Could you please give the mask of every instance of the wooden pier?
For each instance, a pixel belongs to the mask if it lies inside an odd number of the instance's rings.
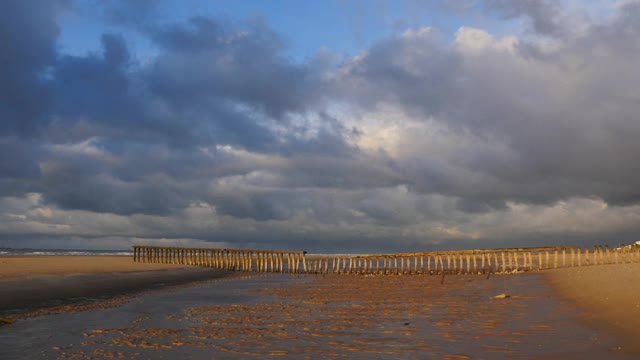
[[[566,267],[573,267],[640,262],[640,246],[631,246],[611,249],[607,246],[596,246],[592,249],[571,247],[553,247],[470,250],[388,254],[324,256],[310,255],[303,251],[244,250],[240,249],[192,248],[146,246],[133,246],[133,260],[139,262],[181,264],[247,272],[264,272],[306,274],[349,274],[372,275],[405,275],[478,274],[500,274],[542,270]]]

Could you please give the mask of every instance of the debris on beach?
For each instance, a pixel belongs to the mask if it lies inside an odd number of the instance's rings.
[[[14,323],[16,321],[8,318],[0,318],[0,326],[5,325],[10,325]]]
[[[505,294],[507,293],[503,293],[492,297],[491,299],[504,299],[509,298],[512,296]]]

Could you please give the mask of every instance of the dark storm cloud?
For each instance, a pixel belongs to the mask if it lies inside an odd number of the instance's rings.
[[[157,0],[138,0],[134,1],[120,0],[100,0],[96,3],[100,7],[102,17],[110,23],[128,27],[137,27],[150,25],[155,17],[162,12],[162,3]]]
[[[531,241],[539,223],[550,227],[548,234],[563,234],[586,224],[601,234],[626,234],[636,229],[635,212],[640,199],[640,164],[633,156],[640,152],[638,74],[640,4],[625,4],[613,20],[585,25],[583,33],[564,36],[563,11],[556,3],[489,1],[486,5],[506,18],[528,17],[536,33],[529,39],[497,39],[480,29],[460,28],[452,41],[436,29],[412,29],[379,41],[352,58],[341,58],[327,50],[302,63],[289,60],[284,39],[261,22],[232,24],[205,17],[167,24],[146,16],[160,11],[154,2],[104,2],[97,8],[111,29],[97,40],[99,51],[74,55],[57,52],[57,18],[61,3],[8,2],[0,5],[0,78],[0,236],[59,237],[68,234],[82,238],[199,239],[250,247],[297,248],[350,250],[356,248],[393,249],[452,241],[467,247],[477,239],[516,237],[522,242]],[[154,52],[144,59],[135,58],[131,31],[152,43]],[[625,213],[607,205],[629,206],[631,216],[618,220]],[[540,34],[554,36],[557,43],[540,42]]]
[[[357,95],[356,99],[365,107],[372,106],[381,101],[395,102],[427,109],[431,113],[435,114],[439,112],[457,86],[457,72],[460,65],[460,59],[454,54],[447,50],[436,31],[428,29],[411,31],[399,36],[379,42],[366,52],[365,56],[354,61],[346,66],[348,77],[337,79],[343,87],[344,96],[350,96]]]
[[[454,47],[440,46],[430,31],[423,34],[412,32],[376,46],[361,58],[346,66],[347,75],[337,80],[346,90],[344,94],[360,102],[364,108],[381,103],[397,104],[417,118],[434,119],[455,132],[460,130],[472,142],[485,143],[507,148],[500,151],[485,153],[467,153],[455,160],[443,158],[399,162],[415,190],[463,197],[463,208],[475,209],[498,206],[508,200],[536,203],[550,203],[575,196],[598,196],[612,203],[621,203],[621,199],[636,199],[638,194],[636,184],[640,179],[640,168],[631,155],[639,151],[640,124],[632,114],[638,114],[637,89],[638,75],[634,64],[640,55],[637,41],[633,38],[638,32],[637,4],[625,5],[613,22],[590,28],[587,33],[547,52],[545,59],[531,59],[519,52],[520,47],[502,44],[479,30],[461,29],[458,34],[458,44]],[[480,204],[470,205],[475,198]]]
[[[140,113],[139,107],[129,93],[130,82],[128,70],[129,55],[125,41],[122,36],[111,34],[106,34],[101,36],[102,54],[90,54],[86,56],[63,56],[59,58],[51,73],[53,80],[54,113],[63,121],[72,122],[82,118],[114,124],[124,124],[131,123]]]
[[[59,30],[55,20],[56,13],[65,5],[66,1],[31,1],[9,0],[0,3],[0,80],[0,130],[2,134],[12,133],[23,135],[30,135],[39,130],[39,125],[46,120],[49,93],[46,87],[45,80],[49,67],[54,65],[56,57],[55,43]]]
[[[306,105],[315,100],[319,94],[313,92],[318,83],[313,70],[290,62],[282,55],[283,45],[278,35],[261,23],[251,24],[246,31],[233,32],[209,18],[195,17],[189,20],[187,24],[177,24],[161,27],[151,32],[150,37],[165,50],[162,56],[158,57],[147,73],[146,78],[153,92],[161,96],[174,106],[182,108],[194,101],[236,102],[250,106],[254,110],[262,111],[280,121],[286,112],[304,110]]]
[[[566,30],[560,22],[560,17],[562,9],[558,1],[554,0],[521,0],[517,1],[503,0],[488,0],[485,5],[490,9],[499,13],[506,19],[511,19],[521,17],[527,17],[531,22],[533,30],[540,34],[554,36],[563,34]]]

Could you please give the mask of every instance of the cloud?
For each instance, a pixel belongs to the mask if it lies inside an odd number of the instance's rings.
[[[540,34],[553,36],[562,35],[566,30],[561,22],[562,12],[562,8],[558,1],[540,0],[524,0],[520,1],[498,0],[490,0],[485,4],[488,8],[497,12],[502,15],[505,19],[511,19],[521,17],[525,17],[530,20],[533,30]]]
[[[640,173],[635,161],[628,155],[639,150],[633,140],[640,129],[631,114],[637,111],[634,97],[637,80],[632,62],[638,53],[629,34],[636,31],[629,18],[633,9],[627,9],[607,25],[594,27],[582,37],[565,43],[542,58],[533,59],[521,51],[521,45],[529,40],[513,38],[495,38],[481,29],[460,28],[452,46],[442,45],[430,29],[410,32],[382,43],[345,65],[343,75],[336,81],[361,109],[364,117],[373,115],[367,109],[380,104],[396,108],[428,135],[430,124],[438,124],[440,135],[451,140],[454,150],[432,156],[426,151],[419,160],[399,159],[400,164],[417,191],[441,193],[462,197],[467,204],[473,198],[488,204],[503,203],[508,200],[531,203],[553,203],[564,198],[597,196],[614,205],[637,198],[636,184]],[[403,134],[404,147],[420,149],[425,146],[417,138],[407,141],[411,134]],[[438,141],[427,136],[425,141]]]
[[[1,4],[0,19],[0,41],[2,49],[0,53],[0,77],[3,81],[0,85],[0,130],[4,134],[10,134],[30,135],[39,130],[39,125],[46,120],[44,117],[47,110],[49,93],[44,80],[48,70],[55,62],[56,53],[55,43],[59,28],[56,23],[55,16],[64,7],[66,2],[60,1],[51,1],[44,3],[33,1],[15,1],[11,0]]]
[[[0,106],[0,240],[41,244],[49,239],[56,244],[119,244],[176,242],[259,248],[301,248],[318,251],[385,251],[433,248],[537,245],[561,238],[576,243],[612,238],[631,239],[637,231],[640,167],[633,155],[640,152],[638,110],[639,4],[624,4],[616,16],[567,35],[563,21],[569,10],[553,2],[487,3],[504,18],[528,17],[535,34],[493,35],[489,30],[465,25],[449,35],[434,27],[412,28],[377,41],[354,56],[338,56],[326,48],[304,62],[288,59],[284,38],[262,22],[231,23],[202,16],[168,22],[157,16],[134,30],[154,46],[154,55],[141,62],[131,50],[135,41],[130,35],[136,16],[128,17],[124,3],[102,4],[99,10],[110,26],[99,39],[100,50],[80,55],[64,54],[57,45],[58,13],[68,4],[52,2],[34,8],[15,1],[3,5],[0,38],[11,56],[1,55]],[[144,2],[133,15],[154,4]],[[539,36],[559,39],[551,43]]]

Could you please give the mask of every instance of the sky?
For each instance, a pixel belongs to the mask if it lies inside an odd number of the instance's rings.
[[[5,0],[0,7],[0,247],[79,249],[125,249],[133,245],[155,245],[302,250],[318,253],[376,253],[500,247],[616,245],[640,240],[640,36],[640,1],[465,0],[453,1],[406,0],[232,1]]]

